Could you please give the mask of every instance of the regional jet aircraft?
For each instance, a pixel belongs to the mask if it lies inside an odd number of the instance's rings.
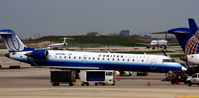
[[[22,42],[17,36],[14,31],[6,29],[2,29],[4,30],[0,30],[0,34],[7,47],[9,51],[10,52],[5,55],[6,56],[12,59],[30,64],[33,66],[46,67],[52,68],[69,69],[76,70],[85,69],[89,69],[110,70],[131,71],[136,71],[157,72],[166,72],[174,70],[186,70],[186,68],[181,65],[173,60],[173,59],[167,56],[159,55],[136,54],[132,54],[110,53],[105,53],[89,52],[67,51],[59,50],[37,49],[32,48],[25,46]]]

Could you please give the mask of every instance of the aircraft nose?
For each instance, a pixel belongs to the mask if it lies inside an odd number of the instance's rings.
[[[8,53],[7,52],[4,56],[8,57],[9,58],[10,58],[10,54]]]
[[[186,69],[183,65],[181,68],[182,71],[186,71],[187,69],[187,67]]]

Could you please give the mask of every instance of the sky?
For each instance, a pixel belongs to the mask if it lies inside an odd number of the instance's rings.
[[[123,29],[127,29],[131,31],[131,34],[141,34],[144,32],[153,32],[166,31],[175,27],[188,27],[188,18],[194,18],[198,24],[199,22],[199,11],[198,13],[199,5],[199,0],[0,0],[0,29],[12,29],[17,33],[20,38],[35,38],[39,36],[58,35],[64,35],[62,36],[71,35],[84,35],[88,32],[98,32],[101,34],[119,33],[119,31]]]

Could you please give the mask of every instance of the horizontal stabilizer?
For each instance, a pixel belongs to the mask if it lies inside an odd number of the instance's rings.
[[[0,35],[12,35],[12,33],[8,32],[0,32]]]
[[[179,33],[190,33],[190,29],[188,28],[176,28],[168,30],[168,33],[174,34]]]
[[[169,32],[165,31],[162,31],[164,32],[153,32],[149,34],[167,34]]]

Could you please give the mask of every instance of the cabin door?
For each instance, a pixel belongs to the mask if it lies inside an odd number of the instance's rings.
[[[150,68],[152,69],[156,69],[156,59],[151,59],[151,64]]]

